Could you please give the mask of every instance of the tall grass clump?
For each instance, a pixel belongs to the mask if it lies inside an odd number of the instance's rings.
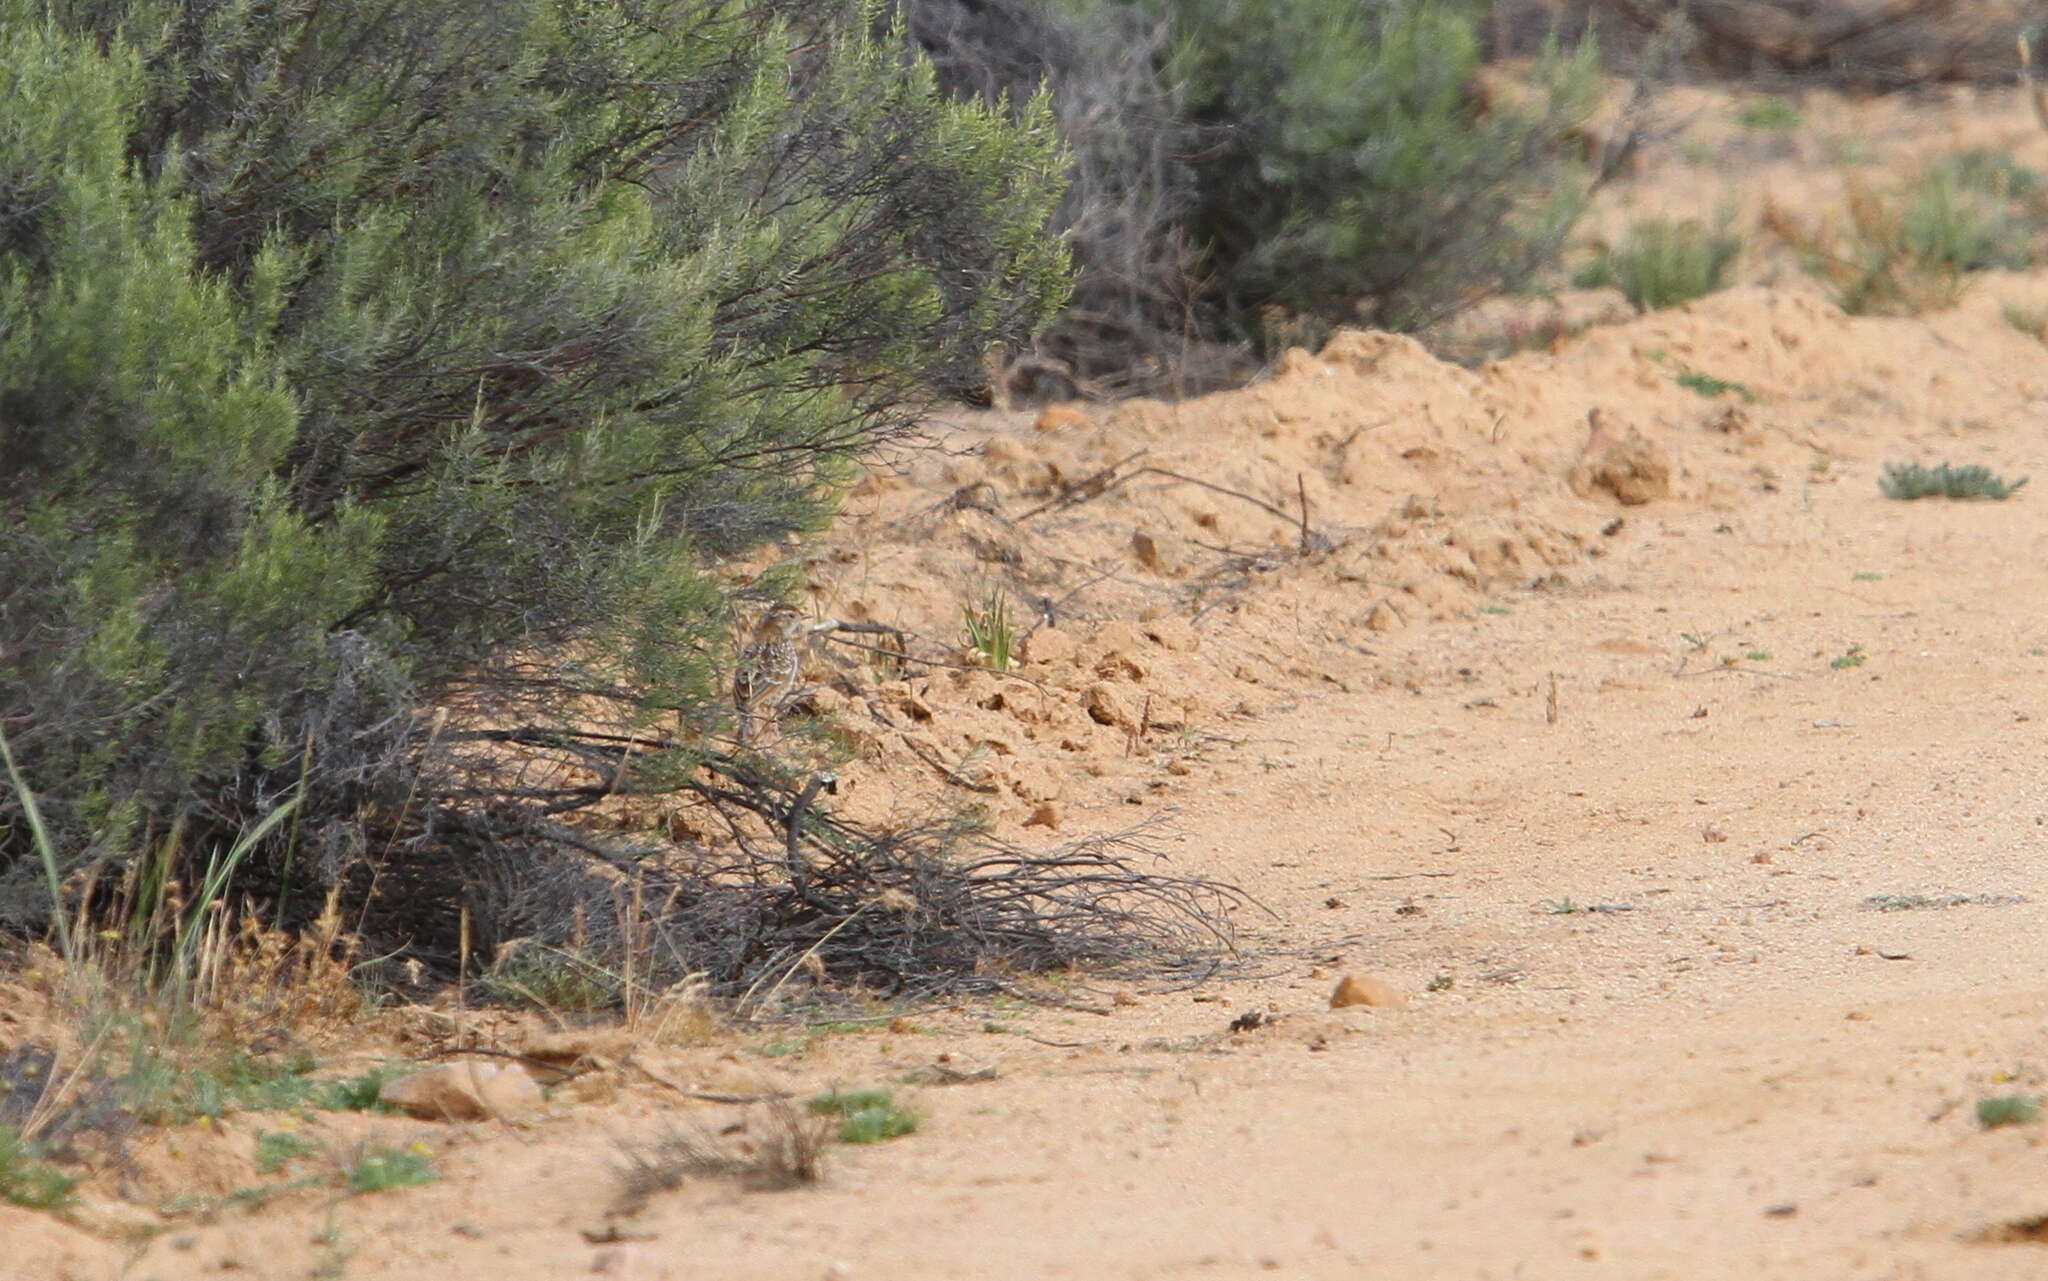
[[[1679,305],[1726,287],[1730,268],[1742,250],[1742,238],[1722,224],[1711,227],[1696,220],[1643,219],[1632,224],[1620,246],[1600,244],[1595,258],[1576,273],[1573,283],[1578,288],[1616,287],[1636,306],[1645,311]]]
[[[929,66],[869,31],[873,7],[850,0],[454,0],[440,4],[219,5],[192,0],[0,0],[0,488],[0,717],[12,749],[0,811],[0,929],[84,925],[118,885],[139,920],[167,920],[172,974],[196,974],[243,902],[294,930],[340,900],[351,921],[446,953],[478,849],[562,850],[554,823],[613,798],[661,792],[720,755],[731,560],[819,527],[861,453],[911,428],[936,396],[974,384],[992,343],[1021,343],[1065,298],[1067,252],[1044,228],[1063,163],[1043,103],[1005,114],[942,96]]]
[[[1885,192],[1851,181],[1843,215],[1809,227],[1779,207],[1766,207],[1765,224],[1801,255],[1805,265],[1844,310],[1853,314],[1910,314],[1953,306],[1968,288],[1971,274],[1993,269],[2021,270],[2035,261],[2035,243],[2044,222],[2038,199],[2018,168],[2002,167],[1978,153],[1935,165],[1905,187]]]

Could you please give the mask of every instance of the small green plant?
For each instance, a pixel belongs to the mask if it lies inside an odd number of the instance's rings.
[[[59,1209],[69,1200],[78,1180],[42,1158],[40,1148],[22,1137],[18,1129],[10,1125],[0,1125],[0,1200],[29,1209]]]
[[[1851,643],[1843,653],[1830,660],[1829,667],[1834,670],[1843,670],[1862,666],[1868,660],[1861,643]]]
[[[848,1091],[835,1090],[811,1099],[808,1106],[812,1114],[840,1117],[840,1124],[836,1136],[840,1142],[859,1144],[880,1142],[912,1133],[918,1128],[918,1117],[914,1112],[896,1103],[890,1090],[865,1089]]]
[[[2048,307],[2026,307],[2008,303],[2002,307],[2003,318],[2014,329],[2039,341],[2048,342]]]
[[[1801,114],[1797,105],[1788,99],[1777,97],[1764,97],[1745,104],[1738,112],[1737,119],[1743,127],[1753,130],[1784,133],[1797,129],[1801,122]]]
[[[1425,986],[1425,990],[1431,992],[1438,992],[1451,990],[1455,985],[1455,978],[1448,973],[1438,973],[1431,978]]]
[[[1933,468],[1911,463],[1887,465],[1879,481],[1880,490],[1888,499],[1913,500],[1929,497],[2003,500],[2026,484],[2028,477],[2009,482],[1981,465],[1974,464],[1958,467],[1944,462]]]
[[[1992,906],[2006,906],[2023,902],[2022,897],[2007,895],[1950,893],[1937,895],[1915,894],[1889,894],[1868,896],[1862,904],[1868,910],[1888,912],[1934,909],[1938,910],[1967,905]]]
[[[1754,403],[1759,399],[1753,390],[1741,382],[1723,379],[1682,366],[1674,376],[1677,383],[1703,397],[1710,398],[1726,394],[1733,393],[1746,402]]]
[[[1986,1129],[2015,1125],[2029,1125],[2037,1123],[2041,1116],[2041,1109],[2037,1100],[2024,1096],[1981,1097],[1976,1103],[1975,1114],[1979,1125]]]
[[[1953,183],[1960,188],[1998,196],[2024,200],[2043,192],[2044,180],[2040,172],[2017,162],[2011,151],[1995,148],[1975,148],[1952,154],[1935,162],[1928,170],[1930,175]]]
[[[381,1099],[381,1089],[386,1082],[404,1073],[408,1069],[398,1064],[387,1064],[350,1077],[334,1078],[314,1083],[307,1100],[313,1107],[330,1111],[358,1111],[379,1112],[391,1110]]]
[[[1880,581],[1884,578],[1884,574],[1877,572],[1865,571],[1852,574],[1852,581],[1861,582],[1871,582]]]
[[[372,1145],[365,1148],[346,1171],[346,1181],[352,1192],[372,1193],[433,1182],[436,1176],[421,1145],[398,1148],[385,1145]]]
[[[1485,614],[1505,616],[1512,615],[1514,611],[1508,607],[1496,605],[1483,605],[1478,608],[1478,612]]]
[[[1828,140],[1825,146],[1830,163],[1843,167],[1862,166],[1876,163],[1877,153],[1870,143],[1859,137],[1850,136]]]
[[[278,1131],[259,1131],[256,1136],[254,1157],[257,1170],[264,1174],[274,1173],[293,1160],[313,1155],[320,1151],[320,1144],[307,1136],[282,1130]]]
[[[970,647],[979,655],[982,665],[993,671],[1004,672],[1010,669],[1015,640],[1015,633],[1007,598],[999,588],[991,588],[978,604],[972,602],[964,603],[962,609]]]
[[[1677,222],[1661,219],[1644,219],[1633,224],[1619,248],[1601,244],[1594,259],[1575,274],[1573,283],[1580,288],[1612,287],[1620,289],[1636,307],[1648,311],[1677,305],[1726,287],[1729,269],[1743,248],[1741,237],[1728,230],[1725,220],[1711,227],[1696,220]]]
[[[1587,910],[1568,897],[1541,901],[1538,905],[1538,910],[1546,914],[1565,915],[1576,914]]]
[[[615,1008],[622,1000],[622,981],[609,969],[571,951],[527,940],[508,949],[479,981],[486,991],[500,998],[555,1011],[590,1013]]]
[[[1754,649],[1747,652],[1744,656],[1747,661],[1756,662],[1769,661],[1773,656],[1769,650]]]

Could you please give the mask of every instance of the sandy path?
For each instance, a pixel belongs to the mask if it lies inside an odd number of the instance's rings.
[[[1425,674],[1415,688],[1322,692],[1252,723],[1196,767],[1174,821],[1179,862],[1253,886],[1281,920],[1244,920],[1273,974],[1199,993],[1143,995],[1106,1017],[1040,1012],[998,1025],[1071,1049],[978,1031],[983,1010],[935,1017],[931,1036],[829,1036],[788,1070],[804,1082],[882,1080],[939,1054],[1002,1067],[995,1082],[921,1090],[922,1132],[882,1148],[841,1149],[822,1188],[773,1195],[699,1184],[655,1200],[624,1245],[589,1245],[579,1231],[603,1224],[617,1140],[665,1125],[675,1110],[652,1092],[562,1113],[528,1134],[480,1132],[446,1150],[440,1185],[326,1207],[312,1203],[160,1237],[125,1276],[307,1275],[541,1278],[607,1268],[620,1275],[737,1278],[1316,1277],[2035,1277],[2048,1268],[2048,1247],[1972,1243],[1964,1233],[2048,1211],[2034,1130],[1979,1131],[1970,1113],[1980,1095],[2036,1090],[2048,1052],[2048,888],[2039,869],[2048,805],[2040,748],[2042,545],[2048,514],[2033,494],[2003,505],[1887,504],[1855,474],[1744,509],[1642,515],[1584,587],[1501,597],[1503,613],[1410,629],[1347,659],[1358,676],[1395,661]],[[1386,975],[1415,998],[1409,1010],[1330,1012],[1316,966]],[[1989,896],[1987,902],[1884,913],[1866,899],[1903,894]],[[1278,1012],[1275,1024],[1231,1038],[1222,1025],[1253,1006]],[[1106,825],[1139,811],[1108,795],[1076,821]],[[1545,723],[1550,673],[1557,673],[1560,717]],[[1828,665],[1856,643],[1862,666]]]

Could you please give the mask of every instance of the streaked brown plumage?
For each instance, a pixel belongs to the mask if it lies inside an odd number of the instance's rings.
[[[794,606],[783,602],[774,606],[756,623],[748,643],[741,649],[733,676],[732,695],[738,718],[738,740],[743,744],[753,741],[758,716],[773,722],[797,690],[808,629],[804,613]]]

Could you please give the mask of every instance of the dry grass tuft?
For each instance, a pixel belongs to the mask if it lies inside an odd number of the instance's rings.
[[[652,1143],[641,1147],[620,1145],[626,1162],[616,1169],[621,1190],[613,1214],[634,1214],[655,1194],[677,1189],[691,1178],[728,1179],[755,1190],[777,1190],[815,1182],[821,1177],[824,1154],[840,1121],[837,1116],[811,1115],[788,1099],[773,1099],[754,1108],[742,1122],[717,1133],[701,1125],[673,1129]]]

